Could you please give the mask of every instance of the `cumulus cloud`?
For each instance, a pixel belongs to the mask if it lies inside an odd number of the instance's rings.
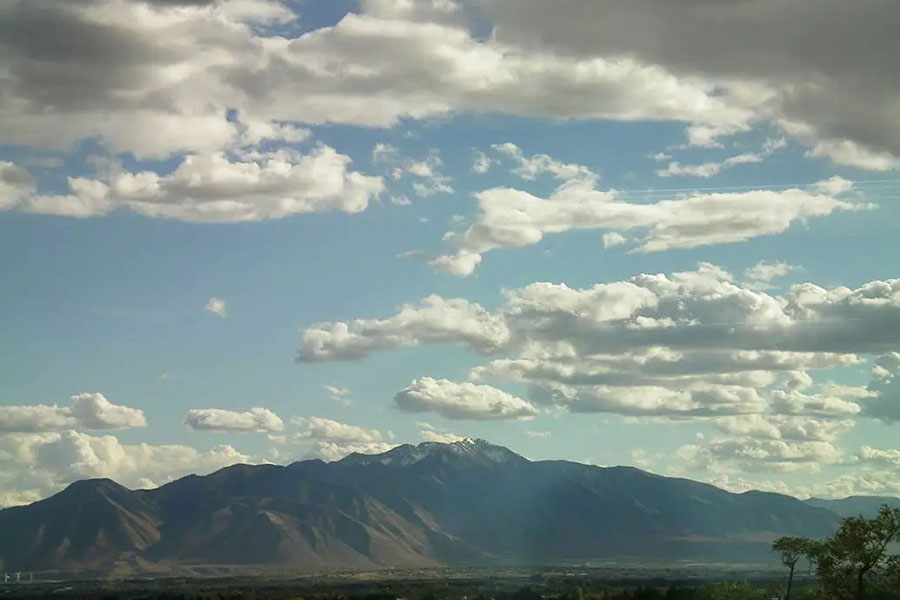
[[[422,440],[427,442],[450,443],[454,443],[466,439],[465,436],[461,436],[456,434],[434,426],[426,422],[420,422],[416,424],[419,429],[419,435]]]
[[[293,36],[281,26],[298,20],[290,5],[272,0],[154,2],[90,0],[60,4],[51,0],[5,3],[0,13],[4,91],[0,97],[1,135],[7,144],[64,150],[83,138],[98,138],[113,151],[160,157],[182,152],[214,153],[241,138],[242,121],[228,117],[232,108],[246,120],[274,127],[293,122],[390,126],[405,118],[417,119],[463,111],[501,113],[554,118],[679,121],[687,123],[691,143],[711,145],[720,137],[768,120],[808,144],[812,155],[871,169],[896,168],[900,136],[891,127],[899,84],[890,72],[896,46],[891,8],[875,3],[853,10],[838,0],[827,0],[826,6],[789,5],[748,10],[738,5],[712,7],[698,0],[676,9],[652,0],[641,0],[624,7],[607,0],[587,5],[571,0],[559,4],[491,0],[479,3],[478,18],[471,18],[465,3],[442,0],[368,0],[333,26]],[[468,22],[490,26],[494,34],[486,38],[469,31]],[[38,44],[36,32],[54,32],[55,44]],[[303,136],[295,133],[281,136],[288,142]]]
[[[442,161],[437,151],[431,151],[425,159],[417,160],[403,156],[399,152],[397,148],[380,142],[373,147],[372,158],[372,163],[386,168],[388,176],[395,181],[406,179],[412,179],[411,187],[415,195],[424,198],[440,193],[452,193],[453,189],[450,185],[451,179],[440,171]]]
[[[108,477],[128,487],[153,487],[192,473],[204,474],[232,464],[257,462],[253,457],[240,453],[231,446],[222,445],[205,452],[179,444],[123,444],[113,435],[96,436],[71,430],[61,432],[34,434],[8,434],[0,437],[0,482],[6,490],[23,490],[15,494],[6,494],[6,502],[13,503],[28,501],[51,494],[75,480],[87,478]]]
[[[572,163],[564,163],[544,154],[536,154],[532,156],[526,156],[521,148],[510,142],[492,145],[493,150],[510,159],[515,165],[511,172],[525,180],[535,180],[540,174],[550,174],[555,178],[563,181],[580,180],[586,182],[593,182],[600,178],[586,166]]]
[[[401,410],[409,412],[434,412],[450,419],[490,420],[519,419],[530,419],[538,414],[537,409],[528,402],[492,386],[424,377],[412,381],[408,386],[396,394],[394,401]]]
[[[204,430],[240,433],[250,432],[273,433],[281,432],[284,428],[284,423],[278,415],[266,408],[255,407],[245,412],[239,412],[221,409],[190,409],[185,416],[184,424],[195,430]]]
[[[209,300],[203,309],[224,319],[227,317],[226,302],[224,299],[212,297]]]
[[[600,191],[591,183],[577,179],[565,183],[545,199],[514,188],[493,188],[476,193],[479,209],[477,221],[464,231],[447,233],[444,239],[457,249],[455,253],[440,256],[430,261],[436,269],[460,276],[470,275],[481,262],[483,254],[496,249],[521,247],[537,244],[547,235],[577,230],[611,230],[636,234],[637,247],[633,251],[643,253],[738,242],[761,236],[782,233],[796,223],[814,217],[823,217],[838,211],[866,209],[871,206],[840,198],[816,187],[775,190],[764,189],[735,192],[696,193],[662,199],[652,203],[631,201],[628,196],[613,190]]]
[[[617,232],[611,232],[603,234],[602,238],[603,248],[609,248],[619,246],[628,243],[629,239]]]
[[[818,472],[823,465],[837,463],[843,456],[843,452],[828,441],[789,441],[773,439],[735,438],[721,438],[708,441],[702,445],[692,444],[681,447],[676,454],[678,458],[688,461],[692,470],[727,472],[758,472],[762,471],[789,472],[803,471],[808,472]]]
[[[285,149],[234,159],[223,153],[195,154],[186,156],[175,170],[165,175],[150,171],[135,172],[116,171],[104,179],[68,178],[69,193],[58,195],[34,195],[22,207],[31,212],[77,217],[101,216],[119,208],[126,208],[147,216],[194,222],[235,222],[285,218],[296,214],[335,211],[354,213],[365,210],[370,200],[383,190],[382,178],[367,176],[348,169],[350,158],[325,145],[320,145],[307,154]]]
[[[744,437],[758,439],[764,439],[802,441],[817,441],[832,442],[851,429],[854,425],[854,421],[850,419],[840,420],[824,420],[806,417],[759,414],[753,414],[736,417],[723,417],[714,421],[716,427],[722,432],[734,437]]]
[[[301,417],[293,418],[291,424],[298,429],[293,436],[293,441],[297,441],[311,443],[311,455],[327,461],[338,460],[351,453],[374,454],[385,452],[397,445],[391,442],[379,431],[375,429],[368,429],[339,422],[331,419],[313,416],[307,418]]]
[[[303,362],[315,362],[331,360],[353,360],[364,357],[373,351],[391,349],[403,346],[442,343],[458,343],[462,336],[471,347],[486,350],[499,346],[507,341],[509,333],[503,320],[476,304],[460,299],[445,300],[437,295],[426,297],[419,306],[405,305],[397,315],[386,319],[359,319],[350,323],[320,323],[302,331],[303,342],[297,358]]]
[[[781,295],[741,282],[715,265],[701,264],[697,271],[640,276],[578,289],[563,284],[537,283],[505,292],[505,302],[491,310],[465,300],[431,296],[418,305],[406,305],[394,317],[316,324],[303,331],[299,358],[306,361],[358,360],[373,352],[420,345],[453,344],[466,347],[489,359],[469,372],[471,381],[510,381],[527,383],[531,401],[579,412],[606,412],[632,417],[710,419],[732,415],[766,415],[769,438],[784,441],[801,437],[801,428],[812,441],[824,441],[824,424],[815,435],[809,419],[842,422],[871,413],[878,404],[878,386],[892,386],[888,359],[876,365],[879,376],[869,389],[814,382],[809,371],[857,365],[868,355],[879,355],[900,344],[900,280],[873,281],[854,288],[824,288],[808,283],[792,285]],[[450,412],[459,384],[424,378],[397,396],[400,407]],[[770,434],[781,426],[779,437]]]
[[[95,430],[105,430],[144,427],[147,423],[144,415],[141,410],[111,403],[101,393],[83,393],[71,397],[70,406],[44,405],[22,405],[0,406],[0,432],[45,432],[73,428]]]
[[[753,414],[766,410],[766,403],[754,388],[732,385],[697,383],[686,389],[676,389],[639,385],[615,387],[607,386],[582,386],[577,388],[563,385],[534,386],[529,396],[536,403],[565,406],[572,412],[585,413],[612,413],[628,416],[684,418],[707,417],[718,415]]]
[[[243,115],[268,122],[345,123],[388,127],[402,118],[423,118],[462,110],[551,117],[680,120],[714,132],[747,129],[759,100],[697,77],[677,77],[658,66],[617,55],[577,58],[474,37],[456,14],[422,2],[366,2],[362,14],[349,13],[335,25],[296,37],[267,37],[267,26],[289,23],[298,17],[287,5],[273,0],[230,1],[189,5],[127,1],[68,3],[63,11],[51,0],[6,5],[0,19],[4,26],[3,58],[8,68],[0,110],[9,115],[0,133],[8,143],[61,149],[80,139],[97,136],[115,151],[131,151],[144,156],[158,156],[178,151],[208,151],[226,146],[239,135],[239,124],[226,118],[228,108],[238,108]],[[55,46],[34,44],[34,31],[60,31]]]
[[[767,289],[771,287],[771,282],[775,279],[782,278],[799,268],[786,262],[778,262],[760,261],[759,263],[745,270],[744,274],[745,278],[755,286],[761,289]]]
[[[650,0],[622,3],[610,0],[587,3],[572,0],[553,3],[489,0],[483,3],[498,42],[519,45],[533,52],[555,52],[583,60],[593,57],[626,54],[645,64],[653,64],[683,80],[691,76],[718,82],[744,101],[754,100],[756,118],[771,119],[834,162],[872,169],[895,168],[900,151],[900,134],[882,125],[891,122],[900,84],[894,72],[886,75],[898,42],[892,32],[897,19],[890,6],[874,3],[855,9],[838,0],[812,4],[798,3],[753,6],[751,11],[742,3],[713,4],[696,0],[676,5]],[[706,132],[694,131],[701,142]]]

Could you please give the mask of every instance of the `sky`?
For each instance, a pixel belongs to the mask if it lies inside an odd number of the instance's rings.
[[[110,477],[130,487],[150,487],[236,463],[279,463],[385,451],[398,444],[483,438],[533,459],[569,459],[603,466],[624,465],[704,481],[735,491],[761,489],[806,496],[900,495],[900,72],[896,68],[900,12],[887,2],[830,0],[595,0],[0,0],[0,363],[0,506],[32,502],[85,477]]]

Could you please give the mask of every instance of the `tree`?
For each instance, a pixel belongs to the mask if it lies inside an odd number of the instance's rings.
[[[779,552],[782,564],[789,569],[788,579],[785,594],[782,600],[789,600],[791,594],[793,581],[796,565],[801,559],[810,555],[813,543],[807,539],[796,537],[787,536],[776,539],[772,546],[772,551]]]
[[[839,600],[880,600],[896,594],[897,582],[900,582],[900,557],[886,554],[889,544],[900,540],[900,508],[890,508],[885,504],[876,518],[868,519],[861,516],[845,518],[836,533],[826,540],[818,542],[806,540],[805,553],[815,567],[816,574],[827,597]],[[788,544],[784,541],[780,546]]]

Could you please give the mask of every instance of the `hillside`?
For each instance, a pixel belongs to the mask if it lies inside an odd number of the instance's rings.
[[[308,570],[476,564],[546,564],[597,559],[673,559],[769,561],[768,543],[780,533],[818,537],[831,532],[840,520],[837,512],[786,496],[759,492],[735,494],[692,480],[662,477],[629,467],[603,468],[564,461],[530,461],[505,448],[478,439],[448,444],[403,445],[381,455],[351,455],[337,462],[303,461],[288,465],[236,465],[205,476],[189,476],[152,490],[129,490],[107,479],[76,482],[55,496],[28,506],[0,510],[0,561],[6,570],[75,569],[158,569],[178,565],[224,565],[269,566]]]

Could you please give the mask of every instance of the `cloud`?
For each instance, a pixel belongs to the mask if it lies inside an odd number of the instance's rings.
[[[32,194],[35,189],[35,184],[34,180],[28,171],[8,161],[0,161],[0,211],[9,209],[17,206]]]
[[[24,490],[15,500],[26,501],[56,493],[64,486],[77,479],[108,477],[128,487],[153,487],[192,473],[205,474],[232,464],[258,462],[252,457],[241,453],[228,445],[218,446],[208,451],[200,451],[192,447],[175,444],[123,444],[113,435],[96,436],[70,430],[61,432],[37,434],[8,434],[0,437],[0,482],[6,490]]]
[[[869,446],[862,446],[857,453],[857,458],[861,461],[867,463],[872,463],[881,466],[890,467],[896,469],[900,469],[900,450],[882,450],[873,448]]]
[[[824,417],[844,418],[851,417],[860,413],[861,409],[857,403],[824,394],[816,394],[810,395],[794,390],[790,391],[776,390],[773,394],[772,405],[775,412],[779,414],[796,415],[812,415]]]
[[[880,419],[887,423],[895,423],[900,421],[900,352],[889,352],[875,359],[872,371],[873,376],[868,386],[868,390],[871,396],[865,402],[863,411],[865,415]]]
[[[251,432],[262,432],[274,433],[281,432],[284,428],[284,423],[278,415],[266,408],[255,407],[246,412],[238,412],[220,409],[190,409],[185,416],[184,424],[195,430],[203,430],[240,433]]]
[[[453,193],[453,189],[450,185],[451,179],[439,171],[443,163],[438,152],[433,149],[424,160],[417,160],[402,156],[396,148],[387,144],[379,143],[373,148],[372,157],[372,163],[386,168],[391,179],[398,181],[404,179],[412,179],[411,188],[418,197],[424,198],[440,193]]]
[[[554,52],[530,51],[518,45],[473,38],[455,12],[420,3],[367,2],[363,14],[349,13],[335,25],[294,37],[271,27],[296,21],[298,15],[281,2],[259,0],[229,1],[179,6],[161,3],[87,1],[67,4],[63,11],[51,0],[6,5],[1,14],[4,64],[8,66],[0,110],[8,115],[0,134],[7,143],[64,150],[80,139],[97,137],[115,152],[131,151],[140,156],[160,156],[181,152],[207,152],[223,148],[239,136],[239,124],[227,118],[229,109],[266,122],[338,123],[387,127],[405,118],[418,119],[460,111],[491,112],[558,118],[681,120],[712,131],[746,130],[758,100],[732,94],[729,88],[695,77],[676,77],[658,66],[624,57],[624,53],[575,59]],[[33,41],[37,31],[53,31],[56,44],[38,44]]]
[[[324,384],[322,387],[329,395],[331,399],[339,402],[343,404],[350,404],[352,392],[349,388],[343,386],[328,384]]]
[[[303,332],[299,358],[305,361],[360,360],[372,352],[434,344],[466,346],[487,360],[470,370],[469,379],[476,382],[509,381],[527,383],[531,401],[577,412],[603,412],[641,418],[706,419],[735,415],[766,415],[768,427],[812,428],[808,419],[843,421],[874,414],[879,404],[880,385],[890,394],[892,363],[886,358],[876,364],[878,377],[869,389],[814,382],[809,371],[858,365],[869,355],[880,355],[900,345],[900,280],[873,281],[854,288],[823,288],[810,283],[793,284],[783,294],[773,294],[741,281],[714,265],[701,264],[696,271],[647,275],[580,288],[541,282],[505,291],[505,301],[492,310],[462,299],[426,298],[420,305],[406,305],[397,314],[386,318],[315,324]],[[410,407],[431,410],[458,389],[454,382],[439,383],[427,378],[409,388],[420,395],[402,393],[397,397]],[[779,440],[791,440],[783,430]]]
[[[745,270],[744,275],[753,285],[760,289],[770,289],[772,280],[784,277],[799,268],[786,262],[776,262],[760,261],[759,263]]]
[[[889,6],[877,3],[854,9],[839,0],[828,0],[812,5],[792,3],[751,7],[741,3],[713,4],[697,0],[672,5],[651,0],[639,0],[625,4],[611,0],[584,3],[574,0],[551,3],[489,0],[483,4],[498,43],[513,44],[536,53],[558,53],[579,61],[599,56],[629,55],[642,64],[652,64],[682,80],[693,77],[717,82],[730,92],[730,106],[753,105],[756,118],[771,120],[836,162],[867,168],[884,168],[900,154],[900,133],[883,127],[891,118],[900,88],[900,79],[887,68],[899,44],[892,32],[896,17]],[[886,163],[863,158],[867,155],[884,157]],[[860,150],[841,152],[841,146],[852,146]],[[700,142],[705,132],[693,131]]]
[[[374,454],[385,452],[397,445],[388,441],[382,433],[375,429],[368,429],[339,422],[331,419],[313,416],[307,418],[299,417],[292,419],[291,425],[299,429],[293,434],[293,441],[307,442],[311,443],[311,455],[327,461],[338,460],[351,453]]]
[[[682,446],[675,455],[688,461],[692,470],[719,472],[760,472],[764,471],[781,472],[818,472],[822,465],[837,463],[843,456],[842,451],[829,442],[823,441],[788,441],[772,439],[732,438],[722,438],[708,441],[702,445],[690,445]]]
[[[360,319],[350,323],[320,323],[304,330],[302,346],[298,354],[298,360],[305,362],[317,362],[331,360],[353,360],[364,357],[373,351],[390,349],[403,346],[439,343],[456,343],[463,339],[473,347],[487,350],[501,345],[507,341],[509,334],[502,320],[476,304],[463,300],[446,300],[437,296],[428,296],[419,306],[405,305],[397,315],[385,320],[369,319]]]
[[[820,365],[854,364],[854,353],[877,353],[894,348],[900,336],[900,306],[897,299],[900,280],[872,281],[854,289],[843,287],[826,289],[811,283],[796,284],[781,296],[746,287],[720,268],[704,263],[695,271],[666,274],[644,274],[622,281],[602,283],[583,289],[541,282],[506,292],[506,302],[493,312],[464,299],[446,299],[432,294],[419,305],[405,305],[394,317],[317,324],[303,331],[300,358],[307,360],[355,360],[375,351],[428,344],[462,344],[486,355],[539,344],[563,358],[643,351],[654,348],[669,348],[648,356],[658,363],[681,364],[696,351],[716,362],[715,351],[728,350],[718,362],[732,360],[765,368],[801,369],[807,360]]]
[[[83,393],[71,397],[71,406],[25,405],[0,406],[0,432],[46,432],[72,428],[95,430],[121,429],[145,427],[147,423],[144,415],[141,410],[111,403],[100,393]]]
[[[630,240],[618,232],[611,232],[603,234],[602,238],[603,248],[609,248],[619,246],[625,244]]]
[[[412,381],[408,386],[396,394],[394,401],[401,410],[409,412],[435,412],[448,419],[461,419],[480,420],[531,419],[539,412],[528,402],[491,386],[424,377]]]
[[[661,417],[680,418],[709,417],[719,415],[737,415],[758,413],[766,409],[766,402],[755,389],[747,387],[698,383],[687,389],[675,389],[637,385],[616,387],[606,386],[582,386],[577,388],[561,385],[533,386],[528,397],[536,403],[565,406],[573,413],[611,413],[635,417]]]
[[[832,442],[851,429],[854,425],[854,421],[849,419],[841,420],[824,420],[806,417],[757,414],[718,418],[714,422],[716,427],[722,432],[731,436],[758,439],[791,440],[796,441],[817,441]]]
[[[896,47],[891,8],[874,3],[853,11],[838,0],[825,0],[826,6],[788,5],[747,10],[740,4],[716,7],[694,0],[676,10],[652,0],[640,0],[623,7],[609,0],[587,4],[565,0],[560,5],[534,2],[523,8],[514,0],[486,0],[476,8],[447,0],[370,0],[332,26],[294,36],[284,27],[299,18],[289,5],[271,0],[204,2],[87,0],[60,5],[50,0],[6,3],[0,15],[4,79],[0,136],[7,144],[62,150],[85,138],[98,138],[113,151],[160,157],[185,152],[212,152],[225,148],[240,136],[241,123],[229,117],[229,110],[265,123],[337,123],[386,127],[405,119],[421,119],[464,111],[553,118],[675,121],[686,122],[691,143],[713,145],[718,138],[768,121],[809,145],[811,154],[869,169],[896,168],[900,137],[890,126],[900,84],[890,70]],[[495,32],[489,37],[472,34],[470,21]],[[36,42],[37,32],[53,32],[54,44]]]
[[[577,230],[612,230],[616,232],[635,232],[638,245],[633,251],[645,253],[739,242],[761,236],[782,233],[796,223],[815,217],[823,217],[838,211],[867,209],[869,205],[856,203],[828,194],[820,188],[771,190],[764,189],[736,192],[695,193],[661,199],[651,203],[630,201],[627,196],[613,190],[602,191],[580,180],[572,180],[559,187],[546,199],[521,190],[510,188],[492,188],[475,194],[479,205],[478,220],[465,231],[446,233],[445,238],[457,251],[429,261],[438,270],[462,276],[470,275],[481,261],[484,253],[497,249],[522,247],[537,244],[547,235]]]
[[[521,148],[510,142],[492,145],[493,150],[507,157],[515,163],[512,173],[526,180],[535,180],[540,174],[549,174],[558,179],[564,181],[577,180],[587,182],[594,182],[598,180],[599,176],[583,165],[560,162],[546,154],[538,154],[531,156],[525,156]]]
[[[545,439],[551,437],[551,432],[544,430],[526,430],[525,433],[528,437],[541,439]]]
[[[216,298],[210,298],[204,308],[207,311],[224,319],[227,317],[226,302],[224,299]]]
[[[23,208],[31,212],[77,217],[101,216],[119,208],[126,208],[146,216],[193,222],[237,222],[284,218],[295,214],[337,211],[353,213],[365,210],[370,200],[383,190],[382,178],[367,176],[348,169],[350,158],[325,145],[319,145],[307,154],[287,149],[250,155],[234,161],[224,153],[192,154],[184,158],[174,171],[165,175],[150,171],[132,172],[118,171],[103,179],[68,178],[69,193],[61,195],[33,195],[25,203]]]
[[[495,161],[484,152],[477,149],[474,154],[471,170],[476,173],[483,174],[488,172],[493,165]]]
[[[420,422],[416,424],[419,429],[419,435],[422,440],[427,442],[450,443],[454,443],[466,439],[465,437],[436,427],[426,422]]]
[[[735,166],[745,164],[753,164],[762,162],[778,150],[786,147],[786,140],[782,138],[776,139],[767,139],[759,152],[749,152],[730,156],[719,162],[710,162],[699,164],[682,164],[676,161],[670,162],[668,166],[655,172],[660,177],[673,177],[684,176],[706,178],[714,176],[726,169]]]

